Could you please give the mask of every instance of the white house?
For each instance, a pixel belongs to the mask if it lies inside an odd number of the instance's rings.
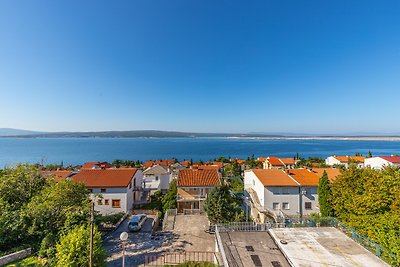
[[[386,166],[400,166],[400,156],[379,156],[375,157],[367,158],[365,160],[365,165],[366,167],[370,167],[374,169],[381,169],[385,167]]]
[[[347,168],[351,162],[357,164],[357,167],[362,168],[365,166],[364,165],[365,158],[361,156],[329,156],[325,161],[326,165],[330,166],[339,165],[343,165]]]
[[[320,176],[308,169],[293,169],[289,170],[271,169],[257,169],[253,170],[245,171],[244,180],[244,187],[251,199],[252,207],[252,215],[258,222],[262,222],[271,217],[275,218],[289,216],[301,216],[319,212],[317,189]]]
[[[150,195],[151,194],[158,190],[162,190],[160,191],[165,192],[168,190],[170,181],[172,180],[172,171],[167,167],[165,167],[161,165],[156,165],[147,169],[143,172],[143,187],[145,191],[150,191]]]
[[[84,183],[86,187],[91,193],[91,197],[95,204],[94,209],[102,214],[111,214],[121,212],[129,212],[132,208],[133,204],[140,201],[142,193],[142,180],[143,176],[142,171],[135,168],[120,168],[116,169],[83,169],[71,178],[75,181]]]

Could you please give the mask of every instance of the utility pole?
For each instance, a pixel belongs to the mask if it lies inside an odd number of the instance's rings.
[[[90,245],[89,262],[89,267],[93,267],[93,243],[94,225],[94,202],[91,202],[90,209]]]

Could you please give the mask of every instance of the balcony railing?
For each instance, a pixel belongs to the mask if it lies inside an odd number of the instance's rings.
[[[178,201],[183,200],[188,200],[188,201],[192,200],[196,200],[200,201],[201,200],[205,200],[207,197],[207,195],[193,195],[188,193],[186,194],[179,194],[177,195],[177,199]]]

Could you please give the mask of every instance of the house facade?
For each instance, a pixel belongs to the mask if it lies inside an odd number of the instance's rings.
[[[245,171],[244,180],[244,187],[251,201],[251,210],[253,218],[262,223],[269,218],[276,218],[288,216],[297,216],[301,217],[313,213],[319,213],[318,200],[318,195],[317,191],[319,180],[318,174],[307,169],[292,169],[288,170],[274,169],[259,169],[255,170]]]
[[[155,165],[143,171],[143,187],[144,191],[149,191],[150,193],[151,194],[158,190],[160,190],[164,193],[168,190],[170,181],[172,180],[172,171],[167,167],[165,167],[161,165]]]
[[[351,162],[357,165],[357,167],[362,168],[364,167],[364,164],[365,158],[361,156],[329,156],[325,161],[326,165],[330,166],[339,165],[343,165],[347,168]]]
[[[142,171],[135,168],[119,168],[117,169],[83,169],[71,178],[75,181],[84,183],[86,187],[90,192],[90,196],[95,205],[94,204],[94,209],[103,215],[119,213],[120,212],[129,212],[132,208],[133,204],[140,201],[142,194],[142,181],[143,175]]]
[[[367,158],[365,160],[365,166],[368,167],[375,169],[381,169],[387,166],[400,166],[400,156],[379,156],[375,157]]]
[[[207,197],[208,193],[215,187],[221,186],[221,175],[218,171],[210,169],[205,169],[201,170],[197,169],[185,169],[180,171],[179,172],[177,182],[177,206],[178,212],[183,212],[184,209],[194,209],[203,210],[203,206],[204,202]]]

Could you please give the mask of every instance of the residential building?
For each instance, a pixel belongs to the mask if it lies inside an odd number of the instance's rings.
[[[203,204],[209,192],[215,187],[221,186],[221,174],[217,170],[209,169],[184,169],[179,172],[177,182],[177,204],[178,212],[181,212],[185,209],[198,209],[203,210]]]
[[[143,172],[143,188],[145,192],[148,191],[150,195],[155,192],[155,191],[160,190],[164,193],[168,190],[169,184],[172,179],[172,171],[167,167],[160,165],[156,165],[154,166],[149,168],[144,171]]]
[[[271,156],[270,157],[264,158],[259,158],[259,162],[260,160],[263,164],[263,169],[291,169],[295,168],[295,165],[297,161],[293,158],[282,158]]]
[[[302,216],[319,212],[318,201],[318,194],[319,172],[314,172],[309,169],[292,169],[288,170],[274,169],[256,169],[254,170],[245,171],[244,180],[244,187],[250,198],[252,203],[251,207],[253,216],[258,222],[263,222],[268,218],[275,218],[289,216]]]
[[[111,214],[121,212],[128,212],[132,209],[133,203],[141,201],[142,189],[142,181],[143,175],[141,170],[134,168],[114,168],[112,169],[83,169],[71,178],[75,181],[84,183],[86,187],[91,193],[91,197],[95,204],[94,209],[102,214]]]
[[[325,161],[326,165],[330,166],[339,165],[343,165],[347,168],[351,162],[357,165],[357,167],[362,168],[364,167],[364,164],[365,158],[361,156],[329,156]]]
[[[367,158],[365,160],[365,166],[368,167],[375,169],[381,169],[387,166],[400,166],[400,156],[379,156],[375,157]]]

